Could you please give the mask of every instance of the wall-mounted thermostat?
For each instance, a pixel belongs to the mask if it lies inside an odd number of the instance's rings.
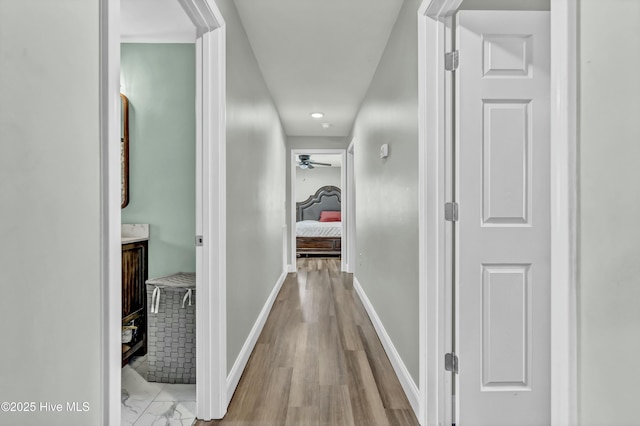
[[[380,148],[380,158],[387,158],[389,154],[389,149],[388,144],[382,144]]]

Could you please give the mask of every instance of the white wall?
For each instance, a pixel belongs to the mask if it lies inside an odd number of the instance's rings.
[[[640,380],[640,264],[640,226],[636,225],[640,214],[640,82],[637,71],[640,67],[640,2],[636,0],[581,0],[579,12],[579,167],[580,188],[579,197],[579,366],[579,408],[580,424],[584,426],[610,426],[637,425],[640,421],[637,384]]]
[[[270,94],[265,84],[232,0],[216,0],[217,4],[225,19],[227,35],[227,107],[226,111],[227,131],[227,359],[227,365],[230,370],[270,293],[283,271],[282,264],[285,191],[285,136]]]
[[[319,166],[312,169],[304,169],[296,168],[296,202],[304,201],[316,192],[321,187],[330,185],[341,188],[341,167],[323,167]]]
[[[419,367],[418,302],[418,101],[417,16],[418,0],[405,0],[368,92],[354,124],[356,201],[356,238],[355,275],[372,303],[408,370],[417,384]],[[379,149],[383,143],[389,144],[389,158],[379,159]]]
[[[0,401],[17,402],[32,401],[37,403],[37,412],[21,413],[0,412],[0,425],[100,425],[102,417],[102,396],[101,357],[106,351],[102,344],[101,321],[101,220],[99,74],[99,0],[60,0],[55,2],[28,0],[2,0],[0,5],[0,183],[0,335],[3,339],[0,354]],[[88,412],[67,412],[66,402],[89,402]],[[40,411],[40,402],[63,403],[63,413]]]

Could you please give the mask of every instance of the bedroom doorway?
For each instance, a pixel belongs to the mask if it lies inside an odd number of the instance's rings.
[[[290,222],[290,266],[294,269],[299,257],[341,257],[341,270],[346,271],[346,230],[347,207],[345,203],[347,174],[346,161],[346,151],[342,149],[295,149],[291,151]]]

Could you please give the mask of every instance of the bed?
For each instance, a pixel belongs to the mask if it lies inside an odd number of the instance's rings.
[[[341,190],[334,186],[323,186],[306,200],[296,204],[296,252],[298,257],[309,256],[316,256],[339,257],[341,253],[342,226],[341,217]]]

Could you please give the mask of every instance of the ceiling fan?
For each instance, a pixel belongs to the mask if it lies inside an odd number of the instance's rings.
[[[302,154],[298,155],[298,167],[302,169],[311,169],[315,168],[314,165],[331,167],[332,165],[328,163],[323,163],[311,161],[310,156],[311,155]]]

